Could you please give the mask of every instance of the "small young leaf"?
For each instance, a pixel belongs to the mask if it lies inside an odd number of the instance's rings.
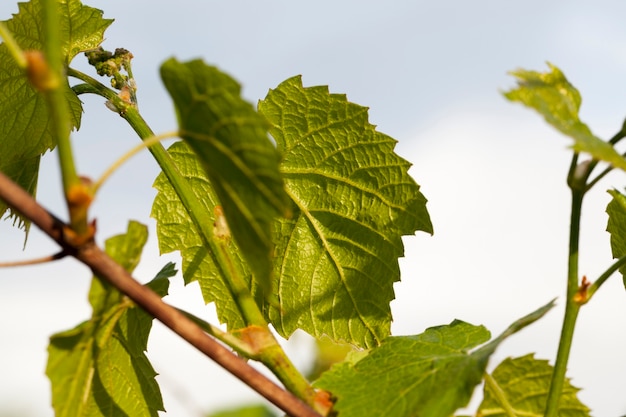
[[[56,145],[48,128],[48,112],[44,98],[32,88],[23,72],[17,65],[5,44],[0,44],[0,125],[0,170],[33,195],[36,191],[40,158],[46,151],[53,149]],[[104,30],[111,24],[112,20],[102,19],[102,11],[82,5],[79,0],[61,0],[59,4],[61,39],[64,59],[67,65],[80,51],[97,47],[102,42]],[[19,45],[24,50],[41,50],[43,46],[42,32],[42,0],[32,0],[27,3],[19,3],[19,12],[5,23]],[[79,128],[82,111],[82,104],[66,82],[65,91],[72,119],[72,128]],[[12,212],[16,222],[28,230],[28,222],[17,213]],[[0,200],[0,217],[9,209],[4,202]]]
[[[475,386],[481,381],[485,363],[467,352],[490,339],[490,333],[482,326],[474,326],[458,320],[449,325],[431,328],[418,336],[388,337],[379,348],[374,348],[369,355],[355,363],[344,363],[335,366],[318,380],[315,385],[331,392],[337,399],[334,409],[343,417],[380,416],[391,416],[398,417],[419,415],[423,417],[448,416],[458,408],[467,404]]]
[[[151,216],[156,219],[160,253],[181,251],[183,277],[186,284],[198,280],[205,303],[215,302],[219,321],[227,324],[229,329],[244,328],[245,324],[229,290],[224,281],[226,279],[209,248],[205,247],[204,243],[178,196],[165,175],[160,173],[153,185],[158,191],[154,201]],[[187,144],[183,142],[177,142],[168,149],[169,154],[184,177],[191,182],[193,191],[197,199],[206,207],[206,211],[214,218],[214,209],[219,203],[216,195],[199,160]],[[250,285],[249,271],[234,241],[224,247],[236,267],[240,268]]]
[[[579,119],[579,110],[581,103],[581,96],[577,89],[571,85],[559,68],[549,63],[550,71],[545,73],[523,70],[512,71],[511,75],[517,77],[518,87],[503,94],[511,101],[517,101],[535,110],[543,116],[547,122],[564,134],[574,139],[573,149],[578,152],[585,152],[590,154],[593,158],[607,162],[621,169],[626,169],[626,160],[614,149],[612,145],[594,136],[588,126]]]
[[[610,234],[610,239],[613,258],[620,258],[626,255],[626,196],[615,190],[609,190],[609,192],[613,197],[606,210],[609,216],[607,230]],[[620,273],[622,274],[625,287],[626,287],[626,266],[622,266],[620,269]]]
[[[492,375],[492,383],[485,384],[484,393],[484,398],[478,409],[477,415],[497,417],[508,417],[505,407],[514,411],[515,415],[522,416],[542,416],[545,410],[553,368],[547,361],[536,359],[530,354],[516,359],[509,358],[503,361],[494,371]],[[569,379],[566,379],[559,404],[559,417],[589,417],[591,411],[579,401],[576,394],[580,390],[570,384]],[[506,405],[501,403],[506,401]]]
[[[144,353],[152,323],[152,317],[131,302],[108,284],[94,276],[89,296],[93,311],[91,319],[70,330],[52,336],[48,350],[49,356],[46,372],[52,384],[52,400],[56,417],[90,417],[94,416],[121,417],[135,416],[156,417],[159,410],[163,410],[162,398],[155,380],[156,373]],[[138,264],[139,256],[147,237],[147,227],[131,221],[126,234],[110,238],[106,244],[107,252],[130,272]],[[148,285],[158,290],[161,296],[167,293],[167,279],[176,273],[173,264],[167,264]]]
[[[359,360],[348,361],[333,367],[314,384],[332,393],[337,399],[334,409],[342,417],[358,417],[367,415],[403,417],[415,416],[426,417],[448,417],[457,409],[468,404],[475,386],[481,381],[490,356],[498,345],[507,337],[543,316],[553,306],[552,302],[512,324],[502,335],[480,348],[474,349],[489,339],[490,334],[483,326],[476,326],[460,321],[454,321],[450,325],[431,328],[416,336],[389,337],[381,345]]]
[[[408,175],[409,163],[394,153],[395,140],[379,132],[368,122],[367,108],[348,102],[344,95],[329,94],[327,87],[304,88],[299,76],[284,81],[259,103],[259,109],[273,124],[271,131],[283,156],[281,167],[287,191],[295,209],[291,219],[278,219],[276,251],[275,284],[280,304],[270,306],[269,316],[277,331],[286,338],[299,327],[317,337],[328,335],[334,340],[344,341],[365,347],[377,346],[389,333],[391,320],[390,302],[394,297],[393,285],[400,277],[397,258],[404,255],[401,236],[413,234],[418,230],[432,232],[432,226],[426,208],[426,200],[413,179]]]
[[[180,135],[196,153],[209,178],[222,206],[229,227],[235,240],[252,269],[257,282],[269,295],[271,284],[273,244],[271,234],[274,217],[288,213],[288,201],[278,167],[279,154],[267,135],[268,123],[252,106],[241,98],[239,84],[227,75],[199,60],[181,63],[172,58],[161,66],[161,77],[175,104],[180,128]]]

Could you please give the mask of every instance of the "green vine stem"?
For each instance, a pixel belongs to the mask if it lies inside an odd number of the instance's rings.
[[[46,100],[49,113],[52,134],[57,145],[64,192],[70,219],[70,227],[78,239],[85,240],[91,238],[92,234],[88,222],[87,213],[92,197],[91,193],[86,184],[81,181],[76,172],[70,139],[70,132],[71,128],[68,104],[64,95],[65,66],[63,60],[61,45],[59,21],[59,3],[55,0],[45,0],[43,2],[44,58],[36,52],[30,52],[25,56],[28,63],[27,72],[29,79],[36,89],[43,93]]]
[[[258,352],[255,358],[262,362],[276,375],[286,388],[311,406],[315,406],[315,391],[307,380],[295,367],[269,329],[268,324],[251,294],[236,265],[232,263],[221,246],[220,240],[213,237],[213,220],[194,195],[188,182],[182,175],[162,144],[156,143],[148,148],[175,190],[195,225],[205,245],[209,247],[215,262],[220,268],[223,276],[228,277],[225,281],[250,331],[243,330],[251,342],[257,344]],[[88,84],[90,88],[80,87],[81,92],[92,92],[104,97],[130,125],[143,141],[155,136],[135,106],[121,99],[117,93],[86,74],[70,68],[68,74]]]
[[[570,168],[567,181],[572,193],[570,223],[566,303],[565,312],[556,360],[550,386],[547,402],[545,417],[556,417],[558,413],[559,402],[564,384],[574,333],[577,318],[581,304],[575,301],[579,289],[578,274],[580,224],[583,199],[586,191],[586,182],[593,166],[585,162],[578,164],[578,154],[574,154]]]
[[[208,334],[214,337],[218,340],[227,345],[243,357],[250,358],[254,358],[254,353],[248,344],[243,342],[240,338],[236,337],[230,333],[223,331],[219,328],[188,312],[181,309],[176,309],[181,313],[197,325]]]
[[[213,237],[212,221],[207,212],[195,197],[187,181],[180,172],[162,144],[156,144],[149,148],[178,195],[200,233],[205,244],[209,246],[213,255],[227,277],[227,286],[230,290],[244,318],[249,326],[263,329],[263,334],[259,336],[265,340],[272,340],[270,344],[264,345],[261,353],[262,361],[281,381],[287,389],[312,406],[314,406],[314,391],[310,384],[294,366],[273,336],[263,315],[259,309],[241,275]],[[128,121],[138,135],[143,139],[154,136],[136,108],[129,108],[122,116]]]
[[[626,256],[619,259],[610,266],[591,286],[584,276],[580,285],[578,268],[579,252],[580,226],[583,199],[585,195],[595,184],[612,170],[612,166],[608,167],[592,180],[588,179],[600,161],[593,159],[578,163],[578,152],[573,155],[567,178],[567,182],[572,194],[570,226],[567,291],[566,306],[557,355],[548,396],[545,417],[556,417],[558,413],[559,402],[564,384],[573,338],[577,317],[581,306],[587,303],[604,282],[616,271],[626,263]],[[626,119],[620,130],[607,142],[613,146],[626,137]]]

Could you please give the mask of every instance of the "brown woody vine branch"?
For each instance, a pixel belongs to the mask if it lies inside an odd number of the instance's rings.
[[[0,268],[4,268],[13,267],[34,265],[39,264],[46,263],[62,259],[68,255],[64,252],[66,251],[61,251],[54,254],[45,256],[39,258],[15,261],[0,262]]]
[[[28,219],[59,244],[65,253],[74,257],[91,268],[94,273],[111,284],[145,310],[189,343],[292,417],[322,417],[318,413],[293,395],[277,385],[209,336],[197,325],[173,307],[167,304],[153,291],[137,282],[131,275],[112,259],[91,240],[80,245],[73,245],[64,231],[69,230],[69,226],[51,214],[39,204],[24,190],[0,172],[0,199],[4,200],[8,205]]]

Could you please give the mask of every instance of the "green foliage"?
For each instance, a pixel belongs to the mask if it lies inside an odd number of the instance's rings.
[[[245,325],[232,294],[227,286],[228,272],[221,270],[213,252],[205,244],[175,191],[162,172],[155,181],[154,186],[158,192],[155,198],[151,214],[156,220],[160,251],[166,253],[179,250],[182,257],[182,271],[186,283],[198,280],[205,302],[215,302],[220,321],[227,324],[230,329],[239,329]],[[215,221],[214,208],[218,203],[217,197],[201,164],[190,147],[182,141],[171,146],[168,151],[183,176],[191,183],[195,198],[203,204],[213,220]],[[234,242],[230,242],[223,248],[234,262],[233,266],[242,268],[242,273],[249,277],[249,272]]]
[[[180,127],[180,135],[191,147],[199,159],[223,208],[228,225],[234,238],[254,273],[256,280],[269,295],[271,288],[272,255],[273,251],[271,232],[274,217],[288,213],[287,198],[284,190],[282,178],[278,169],[279,155],[267,136],[268,123],[249,104],[240,98],[240,85],[226,74],[197,60],[186,63],[181,63],[172,58],[161,66],[161,77],[174,101]]]
[[[535,110],[543,116],[547,122],[564,134],[574,139],[573,149],[578,152],[586,152],[596,159],[608,162],[618,168],[626,169],[626,160],[608,143],[595,136],[586,124],[581,121],[578,114],[581,103],[581,96],[577,89],[568,81],[560,69],[549,63],[550,72],[542,73],[534,71],[517,70],[510,73],[518,79],[518,88],[505,92],[505,97],[512,101],[517,101]]]
[[[343,417],[372,415],[401,417],[415,415],[419,412],[421,416],[447,416],[455,410],[468,402],[475,385],[480,383],[486,362],[481,358],[471,356],[468,351],[489,340],[490,333],[482,326],[474,326],[458,320],[449,325],[430,328],[421,335],[389,338],[363,358],[353,363],[345,362],[334,367],[317,381],[316,385],[333,393],[337,398],[335,409]]]
[[[367,121],[367,109],[346,101],[343,95],[330,95],[325,87],[303,89],[299,78],[292,78],[271,91],[266,100],[259,103],[259,111],[275,124],[271,131],[283,156],[280,165],[287,191],[294,207],[292,218],[275,220],[274,239],[276,243],[273,285],[278,296],[278,304],[260,299],[272,324],[285,337],[300,328],[318,337],[326,334],[335,340],[343,340],[362,346],[376,345],[389,334],[391,318],[389,303],[393,298],[393,283],[399,279],[398,257],[403,255],[401,236],[418,230],[433,231],[425,206],[426,200],[419,191],[419,187],[407,173],[410,164],[392,152],[396,141],[376,131]],[[205,301],[216,303],[220,319],[234,329],[244,325],[228,285],[228,271],[221,270],[210,250],[206,246],[164,174],[154,182],[158,192],[153,208],[162,253],[180,249],[183,259],[183,273],[187,282],[196,280],[200,283]],[[215,222],[214,208],[218,204],[217,191],[197,153],[177,143],[168,150],[182,173],[193,185],[193,191]],[[241,275],[249,278],[250,270],[237,250],[240,241],[227,243],[224,249]],[[237,174],[225,166],[220,171],[224,181]],[[247,108],[240,118],[246,118]]]
[[[48,363],[46,372],[52,384],[52,402],[57,417],[104,416],[146,416],[153,417],[158,415],[157,410],[164,410],[159,389],[155,379],[156,373],[145,355],[148,337],[151,327],[152,317],[136,306],[114,288],[95,276],[88,297],[93,310],[91,319],[70,330],[53,335],[50,342]],[[135,222],[129,222],[127,234],[113,237],[106,242],[106,252],[130,272],[135,268],[147,238],[147,227]],[[168,287],[168,278],[177,273],[172,264],[167,264],[148,285],[162,296],[166,295]]]
[[[316,385],[333,393],[337,398],[335,409],[341,417],[363,416],[368,415],[401,417],[405,416],[436,417],[446,417],[469,402],[474,389],[481,381],[490,356],[504,339],[540,318],[553,306],[552,302],[513,324],[499,337],[479,348],[491,335],[483,326],[476,326],[457,320],[446,326],[433,327],[418,336],[388,337],[380,347],[374,349],[366,356],[337,365],[319,379]]]
[[[529,354],[518,358],[509,358],[503,361],[493,372],[491,382],[486,384],[484,390],[484,398],[478,409],[477,416],[506,417],[512,415],[506,411],[511,410],[516,416],[542,416],[545,409],[551,379],[553,372],[553,367],[549,365],[548,361],[535,359],[533,355]],[[588,417],[590,410],[578,400],[576,393],[580,390],[572,386],[567,378],[559,403],[559,417]]]
[[[419,185],[407,174],[411,164],[393,152],[397,141],[377,131],[368,121],[367,108],[349,102],[344,95],[330,94],[326,86],[304,88],[300,77],[289,78],[274,89],[255,108],[241,98],[240,85],[221,71],[198,60],[183,63],[171,58],[161,66],[161,77],[174,102],[182,141],[171,146],[167,154],[158,143],[150,148],[164,172],[155,179],[156,196],[151,213],[156,220],[160,252],[181,251],[184,282],[198,281],[205,302],[215,302],[219,320],[228,325],[229,335],[208,324],[201,327],[248,359],[259,360],[278,376],[284,386],[308,404],[340,416],[447,417],[468,402],[477,384],[486,379],[485,396],[478,415],[541,415],[553,405],[561,416],[589,416],[589,410],[576,399],[577,390],[564,378],[570,339],[562,338],[555,368],[529,355],[505,361],[487,378],[484,373],[490,357],[503,340],[542,317],[553,306],[552,302],[517,321],[491,342],[488,329],[457,320],[446,326],[433,327],[416,336],[390,337],[392,287],[400,278],[398,258],[404,255],[403,236],[434,231]],[[93,317],[74,328],[51,337],[47,373],[52,384],[52,402],[57,416],[155,416],[164,408],[153,370],[145,352],[153,318],[101,277],[94,277],[89,294]],[[0,49],[0,169],[34,195],[41,155],[56,145],[49,130],[47,105],[2,43]],[[536,110],[555,128],[574,139],[573,149],[626,170],[626,161],[612,145],[597,138],[578,116],[582,96],[552,64],[548,73],[520,70],[513,72],[519,86],[504,95]],[[97,49],[111,20],[102,19],[102,11],[83,6],[78,0],[59,0],[62,55],[67,66],[80,51]],[[318,338],[349,344],[353,351],[329,349],[316,383],[317,391],[296,371],[269,331],[269,325],[286,338],[299,328]],[[5,24],[22,49],[43,49],[41,12],[43,0],[34,0],[19,5],[19,13]],[[146,226],[130,221],[127,232],[106,241],[107,253],[130,273],[137,267],[147,236]],[[626,257],[626,195],[610,190],[613,199],[607,208],[613,257]],[[119,73],[133,54],[120,48],[115,56],[98,49],[89,56],[101,75],[112,75],[118,88],[130,81]],[[595,182],[577,188],[572,210],[569,282],[576,282],[581,197]],[[116,93],[75,69],[71,72],[86,83],[80,91],[116,98]],[[133,105],[120,113],[144,139],[152,132]],[[170,263],[147,285],[162,297],[168,293],[168,278],[177,273]],[[81,104],[64,79],[63,90],[71,112],[73,129],[80,127]],[[252,407],[217,413],[213,417],[274,415],[264,407]],[[572,334],[579,306],[568,297],[563,334]],[[585,182],[595,166],[595,161],[579,165]],[[551,379],[565,381],[563,391],[550,389]],[[617,263],[590,291],[591,295],[621,263]],[[584,295],[588,287],[568,288],[568,294]],[[0,201],[0,216],[9,208]],[[626,265],[621,270],[626,283]],[[339,362],[326,372],[330,362]],[[20,216],[16,222],[28,225]]]
[[[626,255],[626,196],[615,190],[609,190],[609,192],[613,197],[606,210],[609,216],[607,230],[611,236],[611,244],[612,254],[614,258],[620,258]],[[622,266],[620,269],[621,274],[622,274],[625,287],[626,287],[626,266]]]
[[[327,87],[303,88],[300,77],[294,77],[283,82],[259,103],[259,111],[273,123],[271,132],[282,155],[281,169],[289,196],[293,202],[294,212],[292,218],[278,220],[275,275],[279,304],[270,307],[269,316],[278,332],[287,337],[299,327],[317,337],[325,335],[365,347],[377,346],[389,333],[391,320],[389,304],[394,297],[393,283],[400,278],[397,258],[403,255],[402,235],[414,234],[417,230],[432,232],[432,227],[425,205],[426,201],[415,181],[406,173],[411,164],[394,154],[395,140],[375,130],[374,126],[368,123],[367,108],[348,102],[344,95],[329,94]]]
[[[50,131],[45,100],[31,87],[25,73],[17,64],[9,52],[7,46],[3,43],[0,47],[0,109],[0,170],[33,195],[36,193],[40,156],[47,151],[54,148],[56,144]],[[102,42],[104,31],[113,21],[102,19],[102,11],[84,6],[77,0],[65,0],[59,2],[61,37],[63,58],[67,64],[81,51],[97,47]],[[43,44],[42,33],[41,0],[33,0],[27,3],[19,3],[19,13],[5,23],[20,47],[24,50],[42,50]],[[70,111],[73,128],[79,128],[82,109],[82,105],[66,81],[65,93]],[[10,212],[19,224],[28,227],[28,222],[16,212]],[[0,217],[9,209],[4,202],[0,200]]]

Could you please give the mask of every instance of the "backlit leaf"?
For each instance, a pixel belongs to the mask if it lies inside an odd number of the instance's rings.
[[[626,196],[615,190],[609,190],[609,192],[613,197],[606,210],[609,216],[607,230],[610,234],[610,239],[613,258],[620,258],[626,255]],[[622,266],[620,269],[621,274],[622,274],[625,287],[626,287],[626,266]]]
[[[626,169],[626,160],[614,149],[612,145],[596,137],[585,123],[580,120],[578,114],[581,103],[581,96],[577,89],[571,85],[559,68],[549,63],[550,72],[541,73],[534,71],[521,70],[512,71],[511,75],[517,78],[518,86],[504,94],[510,101],[517,101],[535,110],[543,116],[547,122],[564,134],[574,139],[573,149],[579,152],[586,152],[596,159],[605,161],[621,169]]]
[[[154,378],[156,374],[145,354],[153,318],[104,281],[94,276],[89,296],[93,311],[91,319],[70,330],[52,336],[48,350],[49,356],[46,372],[52,384],[52,401],[56,417],[91,417],[95,416],[118,417],[139,416],[158,417],[158,410],[163,410],[161,394]],[[126,234],[110,238],[106,244],[107,252],[130,272],[135,268],[147,236],[147,227],[131,221]],[[173,264],[167,264],[148,285],[162,296],[167,294],[168,278],[176,273]]]
[[[254,273],[257,283],[269,293],[271,285],[273,243],[271,235],[274,218],[287,213],[287,199],[278,167],[279,154],[267,135],[268,123],[250,104],[241,98],[239,84],[227,75],[199,60],[181,63],[172,58],[161,66],[161,77],[175,104],[181,136],[195,152],[207,174],[223,209],[230,231]]]
[[[468,404],[475,387],[481,381],[490,356],[504,339],[540,318],[553,306],[552,302],[514,323],[501,336],[478,348],[490,338],[490,332],[481,326],[476,326],[460,321],[454,321],[450,325],[431,328],[416,336],[389,337],[381,345],[359,360],[351,360],[334,366],[314,384],[328,391],[337,399],[334,409],[342,417],[382,416],[405,417],[413,416],[426,417],[450,417],[454,411]]]
[[[180,250],[182,261],[182,268],[185,284],[198,280],[205,303],[215,302],[219,319],[222,323],[226,323],[231,330],[245,327],[245,325],[225,281],[225,272],[220,269],[211,251],[205,245],[178,196],[165,175],[161,172],[155,181],[154,186],[158,192],[154,202],[151,215],[157,222],[157,232],[161,254]],[[167,150],[181,173],[191,184],[191,188],[197,198],[205,207],[211,218],[215,220],[214,209],[218,202],[217,197],[200,162],[188,145],[183,142],[177,142]],[[249,273],[235,242],[231,242],[224,248],[236,267],[240,268],[250,282]]]
[[[547,361],[536,359],[530,354],[522,357],[505,359],[492,373],[493,383],[486,384],[484,390],[484,398],[479,407],[477,415],[495,417],[506,417],[510,415],[505,411],[505,407],[512,411],[518,416],[542,416],[545,410],[553,368]],[[566,378],[559,404],[558,416],[563,417],[589,417],[591,411],[577,399],[578,388],[571,385],[569,379]]]
[[[40,156],[56,146],[48,126],[48,113],[43,96],[37,93],[30,85],[24,73],[17,65],[4,44],[0,44],[0,156],[0,170],[33,195],[36,193]],[[59,0],[59,9],[62,50],[63,56],[67,64],[81,51],[97,47],[102,42],[104,31],[112,21],[103,19],[101,11],[83,5],[77,0]],[[41,0],[32,0],[27,3],[19,3],[19,12],[5,23],[19,45],[23,50],[41,50],[43,46]],[[65,93],[70,111],[73,128],[79,128],[82,105],[67,84]],[[20,226],[28,226],[27,221],[13,211],[11,214]],[[0,200],[0,217],[9,209],[4,202]]]
[[[276,261],[274,277],[279,303],[270,307],[269,316],[277,331],[287,337],[299,327],[317,337],[327,335],[334,339],[368,347],[377,345],[389,334],[391,319],[390,302],[394,297],[393,283],[400,279],[398,259],[404,252],[401,236],[413,234],[418,230],[433,232],[425,205],[426,200],[413,179],[406,173],[411,164],[394,153],[395,140],[379,132],[368,122],[367,108],[348,102],[344,95],[329,94],[327,87],[303,88],[300,77],[294,77],[283,82],[259,103],[259,111],[269,119],[273,126],[270,132],[276,141],[282,156],[281,170],[284,176],[286,189],[293,204],[293,216],[289,219],[279,219],[276,234]]]

